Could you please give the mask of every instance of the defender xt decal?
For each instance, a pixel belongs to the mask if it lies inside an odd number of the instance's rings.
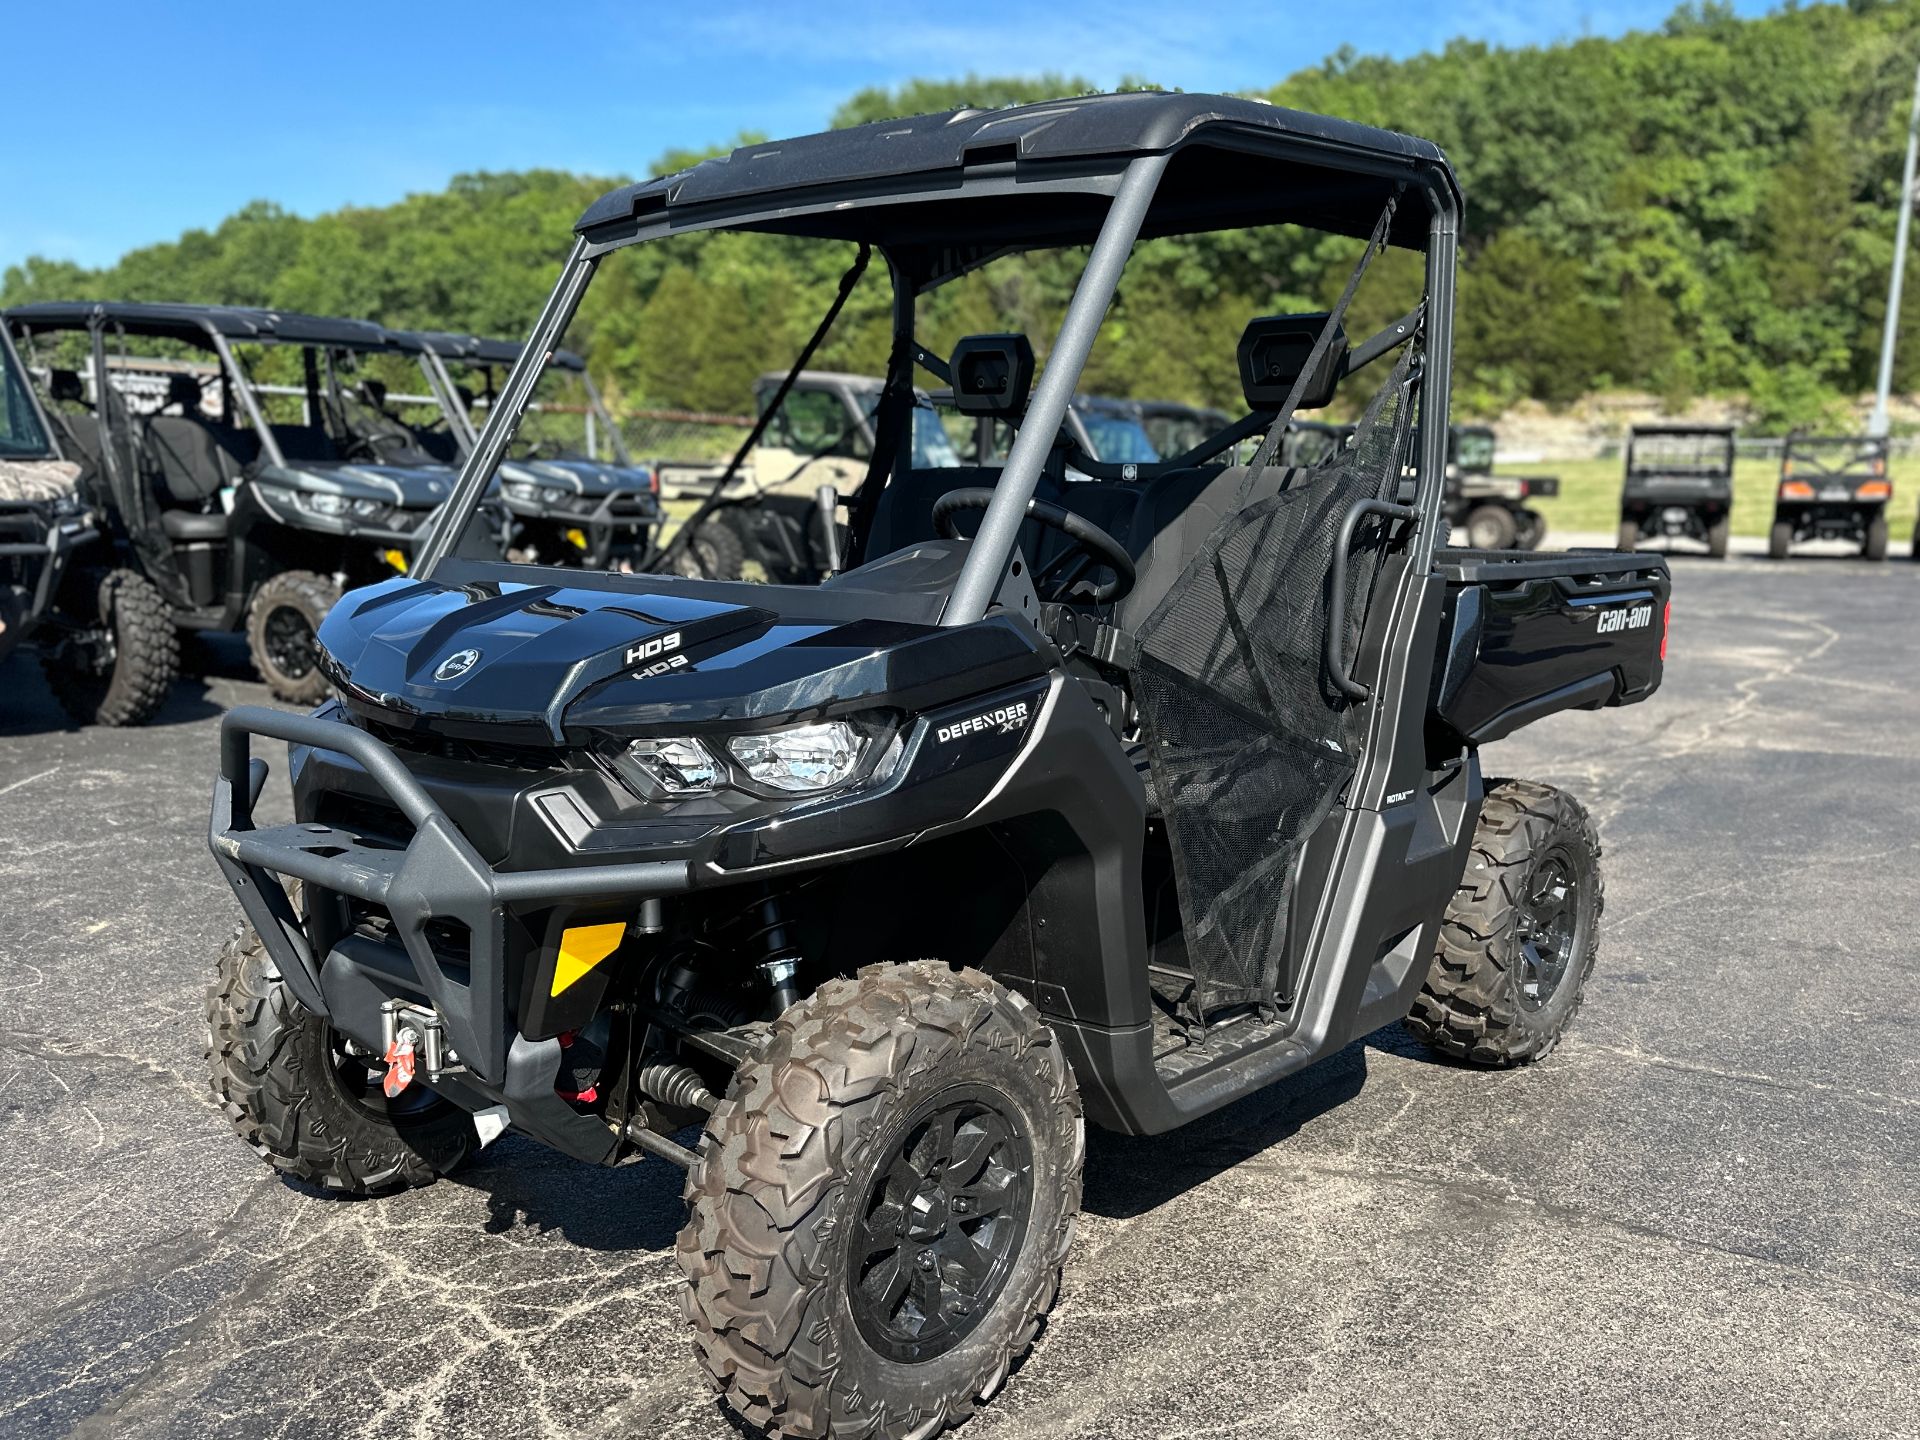
[[[945,743],[964,736],[988,730],[1001,734],[1010,734],[1023,727],[1031,715],[1029,702],[1021,701],[937,728],[936,743]]]

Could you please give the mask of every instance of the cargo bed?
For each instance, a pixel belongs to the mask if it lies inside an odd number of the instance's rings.
[[[1664,558],[1642,554],[1595,550],[1554,553],[1444,549],[1436,554],[1436,570],[1448,585],[1429,714],[1438,741],[1482,745],[1542,716],[1566,709],[1591,709],[1637,701],[1658,686],[1663,671],[1670,580]]]

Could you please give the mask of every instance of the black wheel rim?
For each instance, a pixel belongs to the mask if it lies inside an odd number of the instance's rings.
[[[388,1066],[381,1058],[353,1053],[342,1036],[328,1027],[329,1073],[342,1094],[354,1105],[372,1115],[396,1125],[424,1118],[448,1103],[426,1086],[418,1083],[410,1085],[397,1096],[389,1099],[382,1088]]]
[[[310,618],[298,608],[282,605],[269,610],[263,629],[263,648],[268,660],[279,674],[291,680],[305,679],[315,667],[315,631]]]
[[[1519,956],[1517,980],[1520,1005],[1529,1012],[1538,1012],[1549,1004],[1564,983],[1578,950],[1582,902],[1578,868],[1571,853],[1564,845],[1553,845],[1540,856],[1528,877],[1518,909],[1516,932]]]
[[[986,1087],[970,1086],[945,1092],[922,1108],[884,1157],[856,1229],[850,1262],[852,1313],[862,1336],[880,1355],[906,1364],[927,1361],[957,1346],[993,1307],[1024,1245],[1032,1199],[1032,1146],[1028,1135],[997,1094]]]

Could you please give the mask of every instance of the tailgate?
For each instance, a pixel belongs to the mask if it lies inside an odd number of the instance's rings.
[[[1555,711],[1632,703],[1651,695],[1662,679],[1670,582],[1665,562],[1659,556],[1593,551],[1552,554],[1442,550],[1436,565],[1448,588],[1429,714],[1447,737],[1469,744],[1482,744]]]

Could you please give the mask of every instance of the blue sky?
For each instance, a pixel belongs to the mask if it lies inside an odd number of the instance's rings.
[[[7,20],[9,138],[0,155],[0,268],[34,254],[104,265],[127,249],[212,224],[254,198],[309,215],[347,204],[383,204],[470,170],[553,167],[600,174],[641,174],[668,147],[707,145],[748,129],[784,135],[820,129],[838,103],[858,88],[915,78],[1062,70],[1108,85],[1131,73],[1194,91],[1262,88],[1348,44],[1366,53],[1415,54],[1462,35],[1514,46],[1657,26],[1676,0],[1500,0],[1454,7],[1425,0],[1373,0],[1366,4],[1054,0],[1017,24],[974,24],[971,15],[1016,15],[1023,7],[841,0],[836,4],[497,3],[481,0],[443,7],[341,0],[325,5],[18,2]],[[1761,13],[1767,0],[1735,0],[1740,13]]]

